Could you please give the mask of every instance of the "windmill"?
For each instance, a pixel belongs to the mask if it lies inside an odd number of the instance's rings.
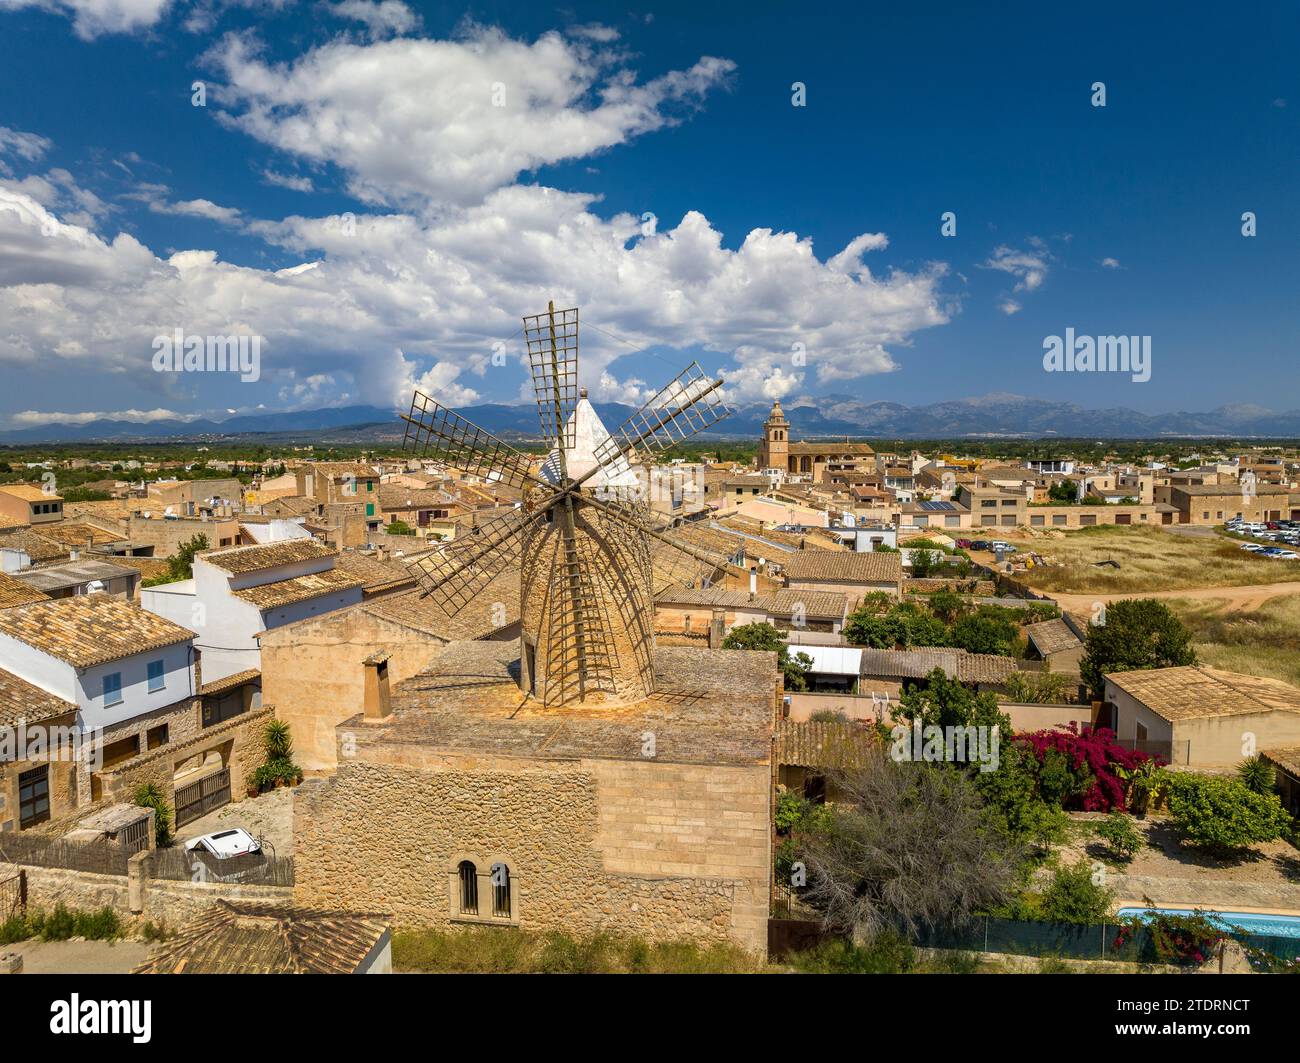
[[[523,318],[529,368],[542,430],[550,451],[536,470],[531,458],[417,390],[406,423],[404,446],[443,464],[521,490],[520,506],[475,528],[411,566],[421,590],[451,616],[479,597],[493,580],[517,566],[521,581],[520,688],[547,708],[589,701],[636,702],[655,693],[653,618],[655,593],[671,583],[692,583],[731,563],[728,557],[685,540],[675,520],[662,527],[653,518],[630,459],[663,451],[715,424],[730,413],[717,392],[722,384],[692,362],[611,434],[578,384],[578,309],[556,310],[552,302],[545,313]]]

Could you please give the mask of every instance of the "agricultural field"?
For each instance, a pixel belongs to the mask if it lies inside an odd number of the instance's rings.
[[[1300,562],[1276,561],[1257,557],[1238,548],[1235,541],[1224,537],[1180,535],[1153,528],[1100,526],[1073,531],[1034,535],[1023,532],[1005,537],[1022,552],[1035,551],[1052,564],[1018,573],[1016,577],[1045,592],[1118,594],[1150,591],[1173,592],[1182,589],[1300,583]],[[1118,562],[1118,568],[1102,563],[1110,561]]]

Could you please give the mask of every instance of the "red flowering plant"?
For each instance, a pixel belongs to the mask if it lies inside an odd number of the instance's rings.
[[[1201,965],[1214,954],[1219,945],[1229,936],[1225,930],[1215,924],[1199,909],[1185,915],[1159,912],[1149,908],[1144,917],[1132,917],[1121,925],[1113,946],[1117,952],[1139,931],[1144,930],[1149,934],[1151,955],[1158,963],[1184,966]]]
[[[1046,799],[1059,800],[1062,806],[1102,812],[1125,809],[1127,788],[1121,775],[1135,771],[1148,761],[1161,762],[1145,753],[1124,748],[1116,742],[1114,733],[1110,728],[1082,729],[1074,722],[1064,727],[1017,735],[1015,740],[1031,750],[1038,762],[1040,795]]]

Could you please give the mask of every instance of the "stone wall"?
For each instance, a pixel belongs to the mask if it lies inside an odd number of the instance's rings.
[[[759,954],[765,951],[770,875],[769,766],[723,767],[606,760],[490,762],[479,756],[434,772],[403,766],[344,762],[332,778],[309,781],[294,792],[296,904],[391,912],[397,925],[447,927],[463,922],[453,912],[458,862],[471,859],[481,873],[498,861],[509,866],[516,903],[510,921],[528,929],[588,934],[602,929],[660,940],[734,941]]]
[[[286,905],[291,902],[291,887],[242,885],[226,883],[199,883],[149,878],[144,894],[144,907],[137,917],[176,928],[196,918],[219,900],[245,900],[251,902]],[[95,874],[56,868],[26,867],[29,909],[50,911],[60,902],[71,909],[87,910],[110,906],[126,921],[133,916],[128,899],[128,876]]]

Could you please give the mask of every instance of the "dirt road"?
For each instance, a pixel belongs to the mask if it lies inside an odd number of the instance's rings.
[[[1127,598],[1218,600],[1223,603],[1220,612],[1250,612],[1256,610],[1270,599],[1281,596],[1300,594],[1300,582],[1283,582],[1274,584],[1188,588],[1165,591],[1139,591],[1112,593],[1068,593],[1048,592],[1065,611],[1089,615],[1094,603],[1114,601]]]

